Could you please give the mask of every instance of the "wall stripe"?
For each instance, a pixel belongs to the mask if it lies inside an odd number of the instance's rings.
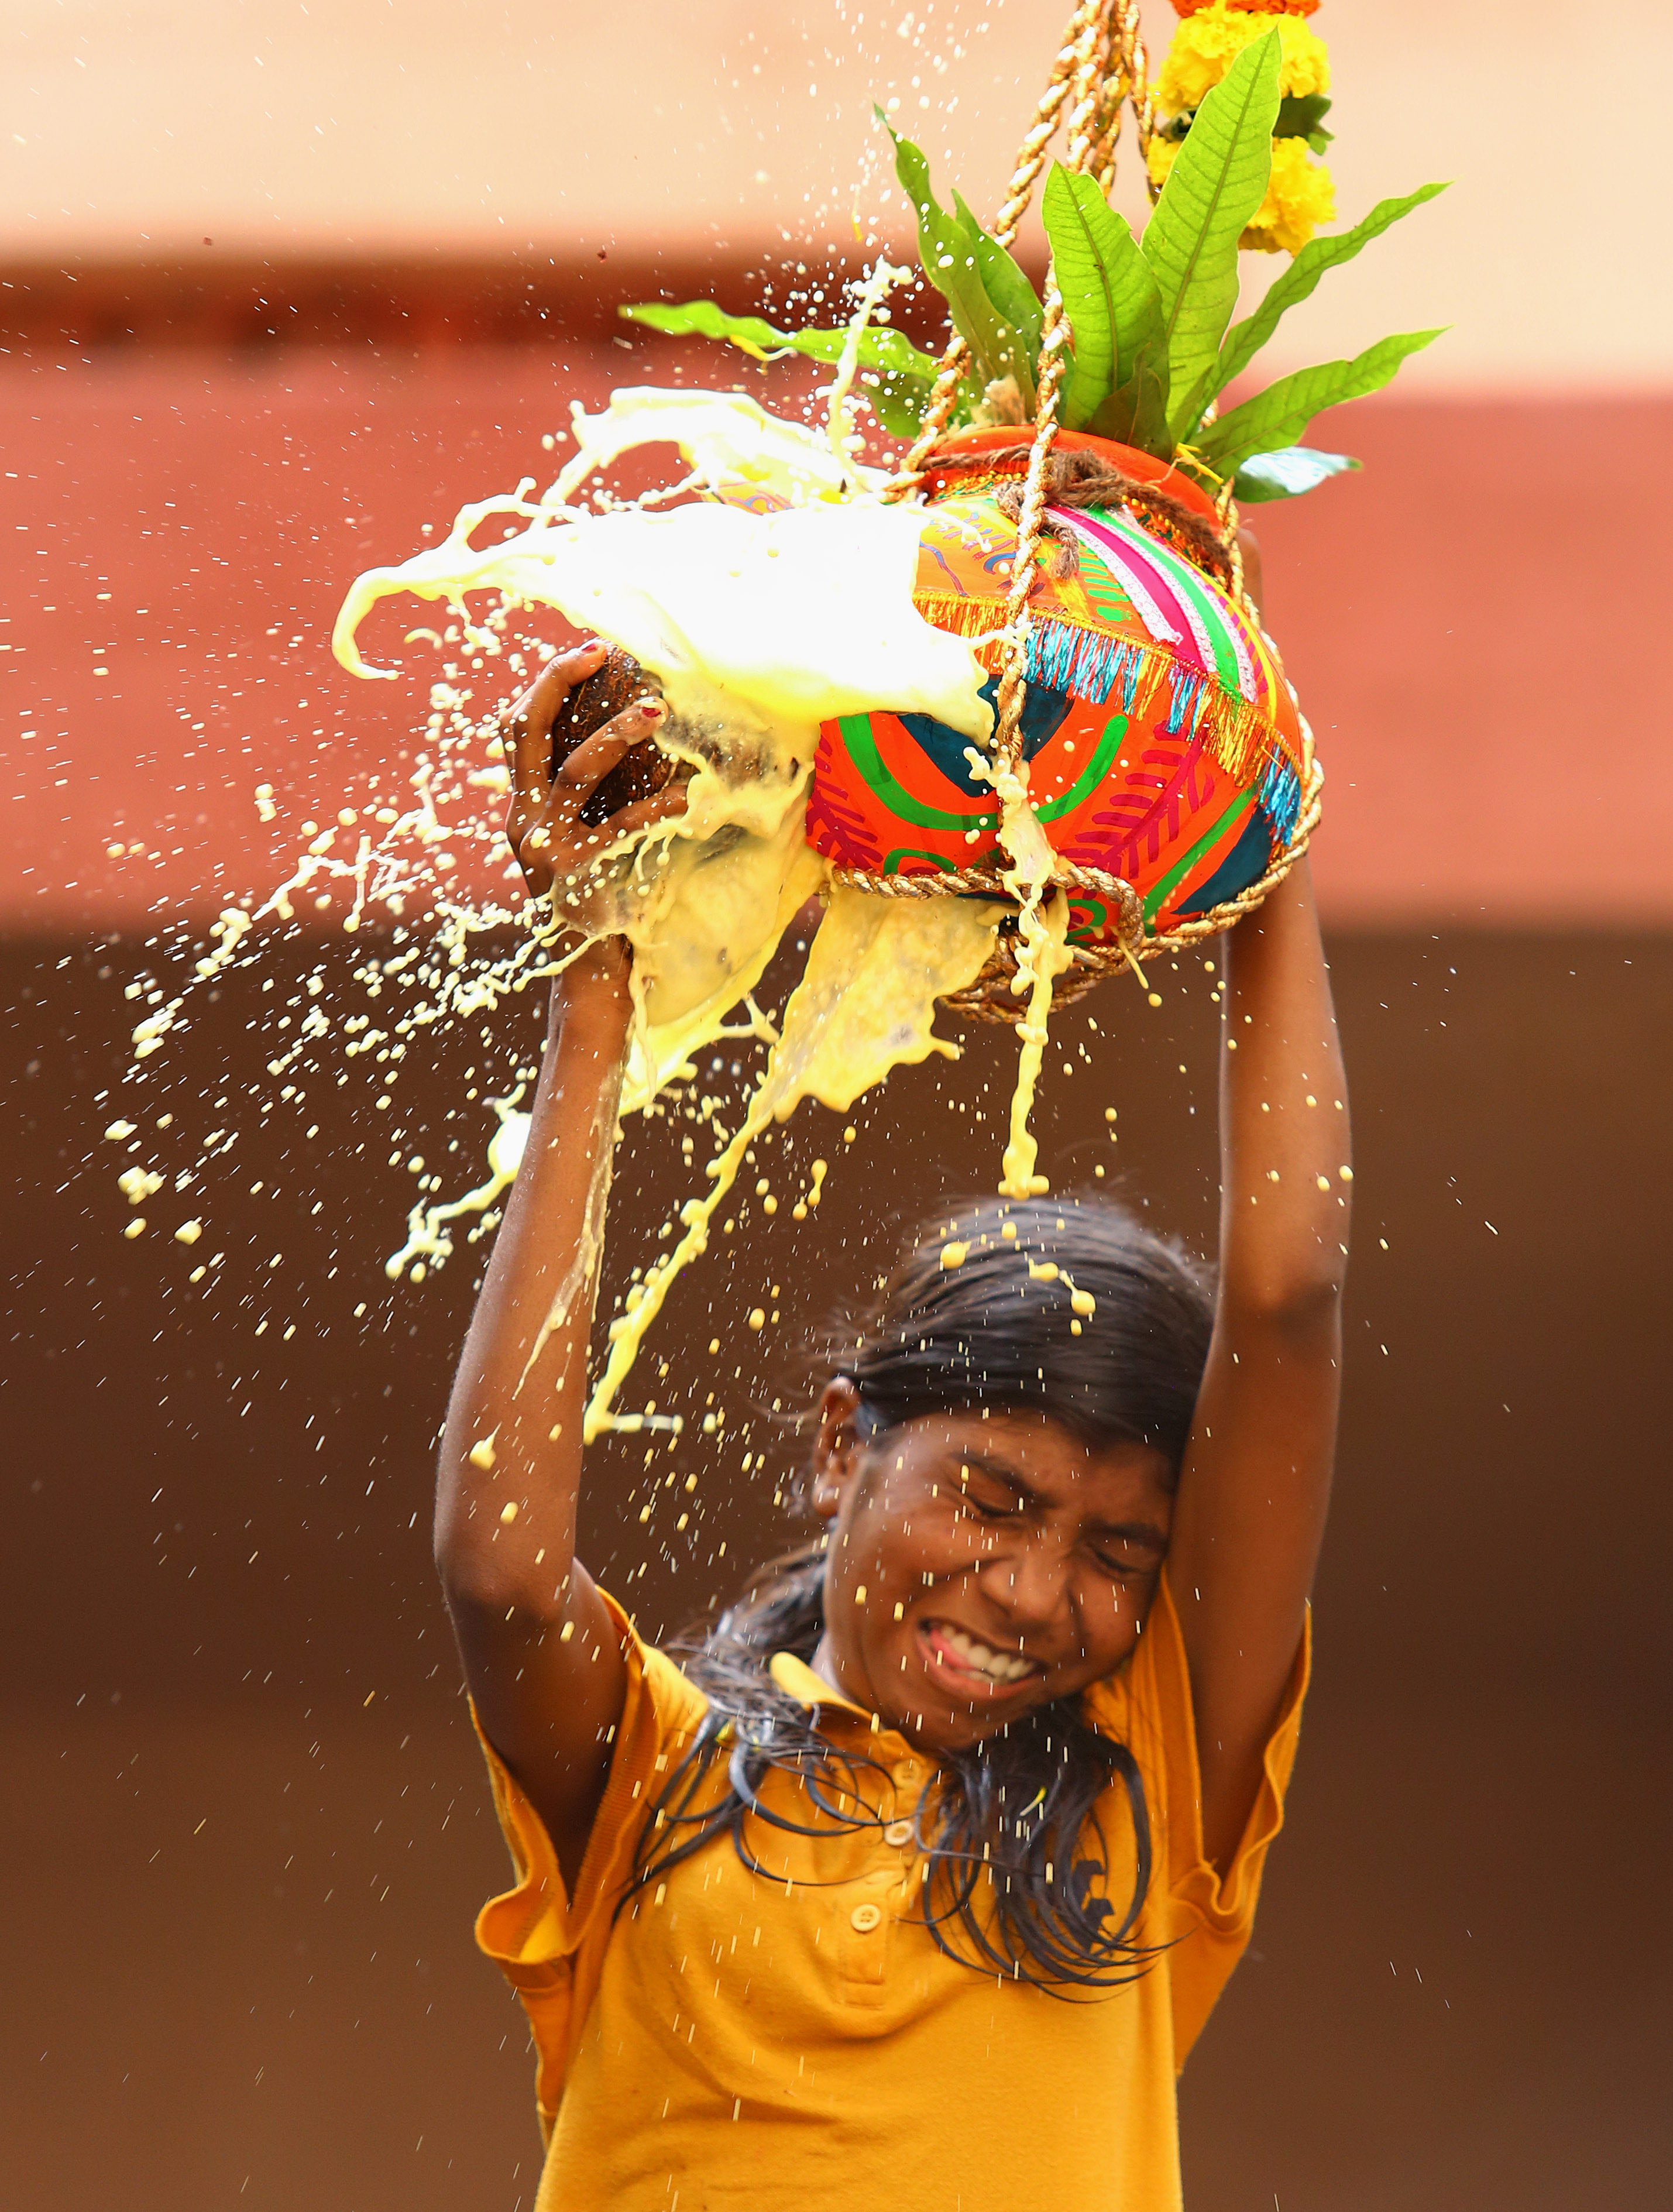
[[[201,918],[279,879],[301,820],[355,801],[363,763],[412,749],[435,662],[414,650],[403,684],[356,684],[331,662],[326,639],[343,586],[361,566],[403,556],[464,502],[555,466],[540,438],[561,427],[570,396],[596,405],[624,358],[609,347],[570,348],[567,375],[541,349],[502,346],[415,360],[296,348],[243,362],[223,354],[98,355],[52,370],[0,369],[0,434],[18,467],[0,545],[0,725],[14,768],[0,835],[0,927],[145,927],[181,913]],[[1315,872],[1336,923],[1403,927],[1433,918],[1534,927],[1673,923],[1673,748],[1654,662],[1619,645],[1662,627],[1658,523],[1673,477],[1673,401],[1499,401],[1366,402],[1320,425],[1317,441],[1360,453],[1365,473],[1254,514],[1265,552],[1268,623],[1315,729],[1329,781]],[[408,617],[393,607],[374,622],[374,655],[399,655]],[[252,794],[271,782],[280,818],[264,826]],[[636,381],[679,356],[634,357]],[[724,381],[727,364],[705,352],[703,370]]]

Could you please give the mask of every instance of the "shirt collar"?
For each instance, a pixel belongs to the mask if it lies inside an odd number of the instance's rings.
[[[867,1711],[841,1694],[797,1656],[786,1650],[775,1654],[770,1664],[770,1678],[780,1690],[804,1706],[840,1709],[869,1722],[871,1716]]]
[[[877,1716],[838,1692],[795,1654],[781,1650],[770,1661],[770,1675],[776,1688],[809,1709],[844,1715],[869,1729],[871,1739],[867,1756],[883,1762],[904,1761],[913,1771],[918,1771],[915,1763],[924,1757],[897,1730],[882,1728]]]

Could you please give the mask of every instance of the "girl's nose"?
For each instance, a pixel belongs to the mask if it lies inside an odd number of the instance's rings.
[[[1022,1636],[1050,1624],[1060,1617],[1067,1603],[1067,1579],[1063,1563],[1050,1546],[1034,1540],[1025,1542],[987,1573],[990,1593],[1004,1606]]]

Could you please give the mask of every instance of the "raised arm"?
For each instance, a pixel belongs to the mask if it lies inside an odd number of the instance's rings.
[[[617,1634],[593,1582],[574,1555],[587,1362],[607,1179],[630,1011],[627,947],[615,939],[591,945],[554,983],[548,1037],[526,1144],[458,1369],[441,1443],[435,1527],[435,1555],[469,1685],[484,1729],[541,1814],[572,1888],[607,1776],[610,1732],[622,1712],[625,1679]],[[580,822],[580,805],[661,710],[634,708],[572,752],[554,782],[545,772],[551,722],[571,687],[599,664],[597,650],[555,661],[515,712],[515,783],[508,833],[534,890],[583,876],[590,853],[615,835],[683,805],[683,791],[637,805],[590,834]]]
[[[1218,1304],[1211,1347],[1175,1510],[1167,1567],[1189,1656],[1201,1768],[1205,1839],[1210,1860],[1224,1867],[1238,1844],[1259,1789],[1262,1753],[1298,1650],[1329,1498],[1340,1393],[1341,1309],[1348,1238],[1351,1152],[1345,1076],[1309,871],[1305,860],[1226,940],[1220,1080],[1221,1221]]]

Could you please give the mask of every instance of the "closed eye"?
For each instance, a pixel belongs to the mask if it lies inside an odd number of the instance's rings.
[[[999,1521],[1013,1516],[1019,1510],[1018,1501],[1013,1498],[1001,1500],[985,1500],[967,1489],[959,1493],[958,1503],[960,1510],[970,1513],[984,1521]]]
[[[1092,1540],[1089,1547],[1098,1565],[1109,1574],[1142,1577],[1154,1572],[1167,1547],[1162,1533],[1142,1525],[1106,1529]]]
[[[1141,1577],[1153,1571],[1155,1565],[1154,1556],[1147,1553],[1136,1553],[1129,1552],[1116,1553],[1099,1550],[1093,1554],[1101,1568],[1111,1576]]]
[[[1029,1485],[1008,1467],[971,1452],[968,1456],[961,1454],[957,1469],[956,1501],[983,1520],[995,1520],[1013,1516],[1036,1500]]]

